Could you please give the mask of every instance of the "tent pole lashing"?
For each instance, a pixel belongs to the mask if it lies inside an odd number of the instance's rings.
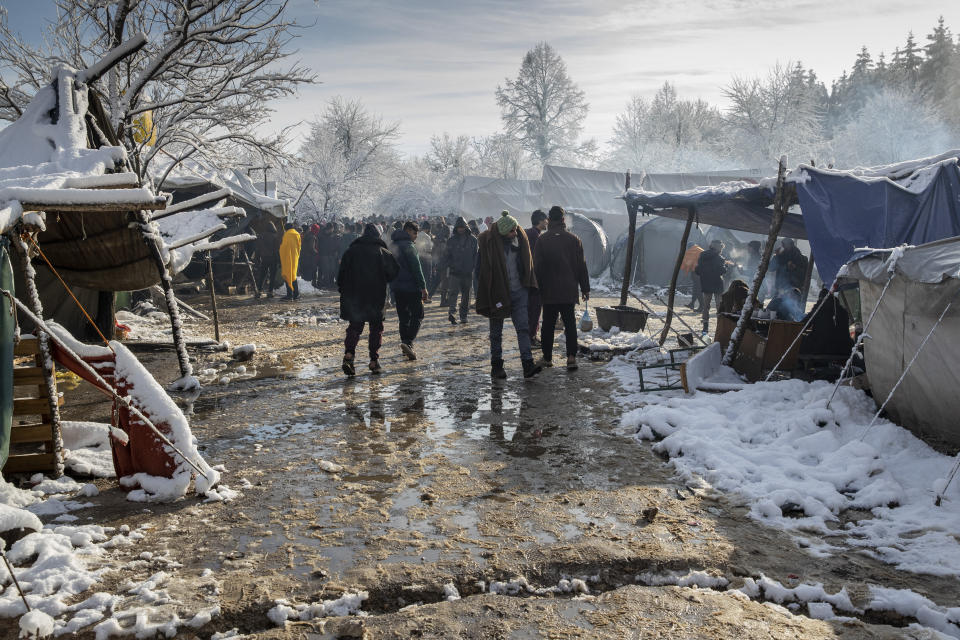
[[[955,300],[960,289],[958,289],[953,295],[928,333],[920,344],[917,350],[888,394],[886,398],[874,415],[871,421],[864,430],[859,439],[863,440],[869,430],[875,423],[902,382],[929,340],[943,319]]]

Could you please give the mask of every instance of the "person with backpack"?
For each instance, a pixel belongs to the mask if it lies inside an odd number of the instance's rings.
[[[379,351],[382,344],[387,284],[395,279],[400,268],[394,256],[387,250],[386,245],[379,237],[380,233],[375,225],[367,224],[361,236],[352,242],[341,258],[336,281],[340,296],[340,317],[349,323],[346,332],[342,370],[348,376],[355,376],[355,352],[365,325],[369,328],[368,342],[369,368],[372,374],[380,374]]]
[[[419,227],[416,222],[408,221],[398,230],[393,232],[391,238],[395,247],[394,254],[399,265],[398,276],[389,284],[395,300],[399,323],[399,330],[401,341],[401,350],[408,360],[417,360],[417,355],[413,348],[413,343],[417,336],[424,316],[424,304],[429,298],[426,282],[415,243],[419,234]]]

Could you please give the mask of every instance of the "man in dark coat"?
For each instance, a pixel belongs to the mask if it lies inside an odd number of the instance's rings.
[[[836,296],[832,295],[825,286],[820,292],[817,304],[808,314],[800,320],[804,323],[808,322],[811,330],[809,334],[804,336],[800,345],[800,353],[812,355],[849,355],[854,347],[854,341],[850,334],[850,320],[847,311]],[[828,296],[827,300],[823,299]]]
[[[391,237],[394,245],[394,253],[400,268],[397,278],[390,284],[396,303],[402,352],[410,360],[416,360],[416,354],[413,348],[413,343],[417,336],[424,314],[423,303],[429,301],[429,296],[426,283],[415,242],[419,233],[419,227],[414,221],[407,221],[400,230],[394,231]]]
[[[466,324],[468,314],[474,270],[478,248],[477,239],[471,232],[464,218],[460,217],[456,220],[454,232],[447,242],[443,264],[448,272],[447,289],[447,300],[449,307],[448,319],[452,324],[456,324],[457,299],[460,295],[459,315],[461,324]]]
[[[547,230],[538,238],[534,252],[534,266],[543,306],[543,322],[542,345],[543,361],[545,366],[552,366],[552,354],[557,317],[562,317],[566,339],[567,369],[572,371],[577,369],[576,355],[578,350],[577,329],[574,308],[582,296],[583,300],[588,300],[590,288],[588,271],[585,261],[582,243],[578,237],[566,231],[564,220],[565,211],[561,207],[555,206],[550,209]]]
[[[709,323],[711,304],[715,301],[718,306],[724,289],[723,276],[726,272],[728,262],[722,255],[724,244],[719,240],[715,240],[710,243],[710,247],[700,255],[695,272],[700,277],[703,300],[702,307],[702,316],[703,332],[707,333],[709,329]]]
[[[802,254],[792,238],[783,238],[779,249],[771,260],[769,270],[775,272],[774,295],[779,295],[785,292],[789,292],[795,289],[803,289],[807,266],[807,258]]]
[[[327,222],[323,227],[317,238],[319,267],[317,276],[314,284],[318,288],[322,288],[332,286],[337,270],[337,254],[339,238],[333,222]]]
[[[277,221],[270,220],[267,215],[260,215],[251,225],[258,237],[254,242],[254,248],[257,264],[257,271],[258,291],[255,297],[259,298],[261,293],[265,293],[267,298],[273,298],[276,285],[276,276],[280,269],[279,249],[283,233],[281,224]]]
[[[502,339],[504,319],[510,316],[517,335],[524,375],[528,378],[537,375],[543,368],[534,362],[531,349],[527,310],[529,291],[537,286],[529,244],[525,233],[515,218],[503,210],[500,219],[478,237],[476,309],[479,314],[489,318],[489,334],[491,354],[491,377],[498,379],[506,378],[502,353]]]
[[[387,283],[395,279],[400,267],[381,239],[376,225],[369,224],[365,227],[363,235],[353,242],[342,257],[337,277],[337,284],[340,294],[340,317],[349,322],[346,333],[344,358],[342,368],[349,377],[355,375],[355,351],[365,324],[369,324],[368,348],[370,357],[369,369],[376,375],[381,371],[378,354],[381,345],[384,326],[384,312]]]
[[[538,337],[542,304],[541,298],[539,290],[532,290],[530,294],[528,309],[528,322],[530,330],[531,342],[532,347],[536,348],[541,346],[541,342]],[[531,227],[526,232],[531,249],[531,253],[535,255],[537,240],[541,233],[547,229],[547,215],[538,208],[531,215]]]
[[[441,305],[446,307],[447,301],[447,290],[445,274],[446,268],[444,261],[446,253],[446,245],[450,235],[450,228],[441,217],[433,224],[434,236],[432,252],[433,273],[428,277],[429,283],[429,290],[431,297],[439,290],[441,294]]]

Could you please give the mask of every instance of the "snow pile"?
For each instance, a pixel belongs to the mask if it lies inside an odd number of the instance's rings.
[[[578,334],[578,341],[581,347],[588,349],[592,352],[600,352],[636,349],[640,351],[659,348],[659,343],[642,332],[633,333],[621,331],[618,327],[611,327],[609,331],[605,332],[601,329],[597,328],[592,331]]]
[[[329,289],[326,290],[314,287],[312,283],[307,281],[302,278],[297,279],[299,293],[301,297],[308,296],[319,296],[331,293]],[[284,284],[282,284],[274,290],[274,294],[281,297],[286,296],[286,288]]]
[[[743,587],[738,590],[751,598],[774,602],[778,604],[793,603],[807,603],[814,602],[827,603],[837,609],[850,612],[860,613],[850,599],[845,587],[836,593],[832,594],[827,593],[821,583],[813,584],[800,584],[794,588],[787,587],[776,581],[762,575],[757,581],[752,578],[745,578]]]
[[[54,620],[47,614],[37,609],[35,609],[23,615],[20,619],[19,624],[20,631],[19,638],[44,638],[53,634],[54,630]]]
[[[460,600],[461,596],[455,585],[451,582],[443,585],[443,589],[444,599],[451,602],[453,601]]]
[[[253,358],[256,351],[256,344],[246,344],[235,347],[232,351],[232,358],[239,361],[247,361]]]
[[[912,591],[870,586],[871,600],[867,607],[868,610],[883,611],[892,611],[906,617],[915,618],[920,625],[931,628],[955,638],[960,638],[960,607],[946,608],[940,607],[926,598]]]
[[[113,461],[109,438],[112,432],[122,442],[129,438],[126,433],[107,424],[90,422],[62,421],[61,428],[63,442],[64,460],[66,468],[78,474],[82,475],[107,478],[115,476]]]
[[[713,589],[723,588],[727,586],[729,582],[727,579],[721,576],[715,576],[703,571],[691,571],[685,575],[681,575],[672,573],[668,574],[664,574],[644,573],[636,576],[636,581],[649,586],[656,586],[673,585],[683,587],[695,587]]]
[[[36,515],[26,510],[6,504],[0,503],[0,533],[19,530],[21,529],[33,531],[38,531],[42,529],[42,523]],[[0,541],[0,546],[2,546],[2,541]]]
[[[789,531],[821,533],[826,541],[800,540],[802,545],[819,547],[813,551],[826,554],[844,551],[834,545],[844,543],[905,570],[936,575],[960,575],[960,512],[950,507],[934,507],[934,496],[953,466],[953,459],[937,452],[901,427],[881,419],[861,438],[875,411],[875,403],[861,391],[842,386],[829,409],[825,406],[834,387],[826,382],[788,381],[755,384],[723,395],[699,394],[687,397],[648,394],[627,400],[634,404],[649,403],[624,415],[621,424],[642,439],[657,440],[653,449],[670,455],[672,464],[692,483],[701,477],[719,490],[739,493],[748,500],[752,517]],[[844,523],[840,515],[849,509],[867,510],[871,513]],[[949,488],[946,500],[960,500],[960,482]]]
[[[693,393],[698,389],[714,391],[725,391],[741,389],[746,385],[736,372],[730,367],[722,365],[722,354],[720,344],[714,341],[710,346],[690,357],[686,362],[686,376],[688,389]]]
[[[297,308],[272,314],[261,319],[261,322],[265,322],[272,326],[284,327],[303,326],[316,326],[323,323],[333,322],[337,320],[338,316],[334,313],[318,308],[306,307],[308,308]]]
[[[292,605],[286,600],[277,600],[276,605],[267,612],[267,616],[276,626],[284,626],[287,620],[293,619],[305,621],[317,618],[352,615],[360,612],[362,604],[369,596],[368,592],[362,591],[355,593],[347,593],[336,599],[307,604],[298,604]]]

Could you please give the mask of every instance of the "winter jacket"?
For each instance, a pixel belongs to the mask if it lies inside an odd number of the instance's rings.
[[[391,237],[394,247],[393,253],[400,267],[398,276],[391,283],[391,289],[395,292],[419,292],[426,288],[426,284],[417,250],[409,234],[401,229],[393,232]]]
[[[780,292],[796,288],[802,290],[807,266],[807,259],[795,245],[789,249],[785,249],[772,258],[769,270],[775,271],[775,291]]]
[[[722,293],[724,289],[722,276],[727,272],[726,260],[719,252],[711,248],[702,253],[699,258],[697,265],[694,271],[700,278],[703,293]]]
[[[491,318],[509,318],[512,312],[509,279],[504,248],[504,240],[495,227],[480,234],[478,239],[476,309],[479,314]],[[528,240],[524,231],[518,227],[517,234],[519,250],[509,253],[517,262],[521,284],[528,289],[537,289],[537,282],[533,267],[533,263]]]
[[[537,241],[542,232],[536,227],[532,227],[527,229],[526,230],[527,237],[531,249],[531,253],[535,254]]]
[[[589,277],[581,239],[565,230],[565,225],[561,222],[550,222],[546,231],[541,234],[536,242],[533,257],[535,271],[541,299],[543,304],[575,304],[579,302],[578,288],[584,295],[589,294],[590,288]]]
[[[700,255],[705,251],[698,245],[695,244],[685,251],[681,266],[681,271],[688,274],[692,271],[694,271],[698,263]]]
[[[355,240],[361,236],[353,231],[346,231],[340,238],[338,249],[338,255],[343,256]]]
[[[388,251],[384,242],[375,236],[362,236],[355,240],[346,251],[342,257],[337,277],[337,283],[340,294],[340,317],[349,322],[382,322],[384,318],[384,310],[386,299],[386,285],[397,277],[399,266],[393,255]]]
[[[281,271],[283,279],[291,288],[296,280],[301,246],[301,240],[300,233],[292,228],[286,231],[283,236],[279,251],[281,264]]]
[[[452,275],[462,277],[472,275],[475,266],[478,248],[477,238],[468,230],[462,235],[455,230],[447,241],[444,262],[444,267],[449,268]],[[465,222],[462,218],[458,218],[458,224]]]
[[[325,229],[317,236],[317,252],[320,257],[325,257],[336,256],[339,246],[339,236],[333,232],[329,232]]]

